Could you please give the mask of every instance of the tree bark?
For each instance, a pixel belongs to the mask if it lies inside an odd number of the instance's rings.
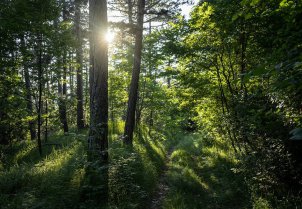
[[[58,91],[59,97],[58,101],[59,111],[60,120],[62,127],[64,131],[64,133],[68,132],[68,127],[66,109],[66,90],[67,92],[66,85],[66,81],[64,78],[64,77],[66,78],[66,76],[64,76],[66,70],[66,67],[63,67],[63,80],[62,78],[61,75],[61,73],[59,73],[58,78]],[[64,57],[63,60],[63,66],[65,62],[65,61]],[[63,85],[62,83],[62,79],[63,81]]]
[[[124,143],[130,145],[132,145],[133,138],[133,134],[135,123],[135,113],[138,94],[139,76],[140,74],[141,64],[142,49],[143,31],[144,10],[145,6],[145,0],[138,0],[138,7],[137,12],[138,10],[137,21],[137,25],[135,37],[135,42],[134,61],[132,73],[132,77],[130,87],[127,112],[126,119],[124,134]]]
[[[33,110],[32,95],[31,86],[30,77],[27,65],[26,54],[26,49],[24,37],[21,37],[21,51],[23,55],[23,59],[24,75],[26,92],[27,108],[29,116],[33,116]],[[32,118],[29,122],[29,128],[31,139],[31,140],[35,140],[36,138],[35,122]]]
[[[107,32],[107,0],[90,0],[89,3],[90,10],[91,32],[90,42],[91,52],[90,50],[91,55],[90,62],[91,60],[90,82],[90,96],[91,102],[90,106],[91,110],[90,121],[91,119],[90,126],[89,141],[90,149],[94,149],[100,152],[101,158],[103,161],[107,162],[108,158],[108,50],[107,43],[105,39],[105,36]]]
[[[42,155],[42,151],[41,136],[42,117],[42,93],[43,89],[42,76],[43,72],[42,74],[42,36],[40,33],[39,38],[39,44],[38,67],[38,139],[37,137],[38,147],[40,155]]]
[[[132,17],[133,13],[132,8],[133,10],[133,5],[132,0],[126,0],[128,8],[128,19],[130,26],[133,24],[133,20]]]
[[[46,68],[46,80],[47,78],[46,83],[46,91],[44,91],[45,101],[45,116],[46,114],[45,121],[45,128],[44,141],[47,142],[48,140],[48,97],[50,90],[48,74],[48,70]]]
[[[83,129],[85,125],[84,119],[83,100],[83,79],[82,75],[83,57],[82,43],[81,28],[80,22],[81,14],[81,0],[76,0],[75,3],[75,24],[77,44],[76,52],[77,70],[77,128],[79,129]]]
[[[66,76],[67,72],[66,59],[66,52],[64,49],[63,53],[63,57],[62,61],[63,67],[63,84],[61,84],[62,80],[60,74],[59,77],[58,91],[59,95],[59,108],[60,120],[63,127],[64,133],[67,133],[68,131],[67,112],[66,106],[67,92]],[[63,21],[65,21],[67,20],[66,13],[66,4],[65,0],[63,2]]]

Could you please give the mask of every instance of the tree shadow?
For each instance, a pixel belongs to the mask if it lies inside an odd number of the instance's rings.
[[[166,156],[166,151],[163,146],[157,139],[153,139],[153,141],[148,134],[148,132],[144,130],[142,130],[142,134],[136,138],[137,142],[137,144],[144,147],[145,153],[145,157],[148,157],[151,161],[155,163],[157,168],[160,170],[164,165],[164,161]]]
[[[36,142],[28,142],[30,143],[25,142],[18,144],[17,144],[11,148],[8,148],[9,153],[7,154],[8,158],[4,165],[4,166],[7,170],[11,166],[24,164],[24,163],[31,166],[39,162],[46,160],[53,152],[62,150],[67,149],[72,145],[72,142],[77,141],[80,135],[78,135],[74,133],[70,133],[69,135],[63,135],[65,136],[59,135],[53,136],[50,138],[48,143],[42,143],[42,156],[40,155],[38,150],[37,147]]]
[[[182,204],[182,206],[178,206],[178,208],[183,208],[228,209],[251,208],[250,197],[247,187],[245,184],[243,176],[236,174],[232,171],[232,168],[236,168],[236,163],[219,152],[222,148],[228,152],[228,150],[220,144],[216,147],[210,146],[211,145],[202,143],[202,140],[196,144],[196,138],[192,137],[187,137],[185,142],[176,147],[176,148],[172,154],[172,158],[169,166],[170,168],[167,177],[167,183],[170,185],[171,189],[170,195],[166,204],[170,205],[177,204]],[[178,199],[174,199],[176,195]]]
[[[104,209],[108,208],[109,188],[108,184],[109,178],[109,163],[101,160],[96,160],[86,163],[85,174],[81,182],[80,191],[79,204],[79,208]]]
[[[80,183],[83,177],[83,172],[82,170],[84,161],[79,161],[79,158],[83,156],[83,146],[79,143],[75,143],[73,146],[56,154],[49,156],[48,159],[43,159],[39,162],[33,165],[22,165],[15,168],[11,168],[9,172],[6,173],[7,177],[6,187],[5,191],[1,189],[1,197],[7,196],[7,200],[1,204],[5,208],[63,208],[77,208],[78,206],[79,193]],[[9,177],[16,178],[10,181]],[[17,187],[13,185],[18,185]]]

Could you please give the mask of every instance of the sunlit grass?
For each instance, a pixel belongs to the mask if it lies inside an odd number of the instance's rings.
[[[233,173],[232,168],[236,167],[238,161],[235,157],[235,154],[228,143],[218,139],[216,140],[206,137],[202,134],[191,134],[181,139],[175,147],[170,159],[168,177],[167,179],[171,189],[164,203],[164,209],[176,208],[180,209],[195,208],[205,208],[203,209],[212,208],[223,208],[236,209],[249,208],[249,196],[243,178]]]
[[[150,197],[154,190],[163,166],[166,154],[167,145],[165,145],[166,139],[164,135],[156,133],[152,133],[150,137],[148,128],[143,126],[135,133],[137,133],[134,139],[134,145],[132,149],[123,146],[121,140],[117,139],[112,141],[110,151],[111,161],[109,171],[109,191],[110,189],[109,203],[112,208],[123,208],[127,209],[134,208],[146,208]]]
[[[36,145],[35,144],[31,142],[32,143],[25,142],[26,144],[24,148],[19,150],[15,156],[13,158],[11,162],[11,163],[16,164],[18,163],[32,152],[36,147]]]
[[[120,136],[123,131],[123,122],[118,122],[110,125],[111,138],[109,151],[110,157],[108,172],[109,200],[110,208],[126,209],[135,208],[147,208],[150,199],[165,165],[167,153],[171,154],[169,161],[166,181],[170,188],[169,192],[163,204],[164,208],[177,208],[181,209],[194,208],[243,208],[246,203],[243,180],[232,172],[232,168],[236,167],[237,162],[233,152],[223,140],[211,141],[201,134],[182,135],[180,134],[166,135],[153,130],[149,131],[147,127],[143,127],[135,133],[134,148],[128,148],[123,145]],[[54,135],[49,140],[49,144],[60,144],[60,146],[43,146],[43,157],[39,156],[35,142],[29,142],[15,149],[10,158],[10,162],[0,173],[0,201],[6,209],[19,208],[30,208],[34,206],[41,208],[98,208],[97,204],[92,204],[93,198],[88,200],[83,199],[83,192],[101,189],[100,185],[89,185],[85,184],[87,176],[87,150],[86,133],[71,133],[67,135]],[[239,202],[233,203],[235,198],[239,199]]]
[[[84,135],[71,134],[68,136],[54,137],[50,138],[50,142],[54,143],[59,143],[63,146],[58,147],[54,146],[47,146],[43,147],[44,155],[40,157],[36,148],[35,142],[29,142],[26,146],[22,146],[11,158],[10,165],[4,170],[0,172],[0,201],[3,208],[30,208],[34,206],[41,208],[71,208],[78,203],[74,200],[78,200],[79,190],[83,176],[83,165],[85,160],[84,143]]]

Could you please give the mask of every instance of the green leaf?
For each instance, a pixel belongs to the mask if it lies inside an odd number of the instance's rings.
[[[260,0],[252,0],[250,4],[252,6],[254,6],[258,4]]]
[[[251,18],[252,17],[252,13],[249,13],[245,14],[244,18],[245,16],[245,20],[247,20]]]

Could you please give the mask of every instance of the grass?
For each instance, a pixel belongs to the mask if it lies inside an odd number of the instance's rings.
[[[203,134],[183,134],[176,132],[163,134],[153,130],[149,131],[147,127],[141,127],[135,136],[133,148],[124,147],[120,138],[122,131],[123,123],[116,123],[114,130],[110,128],[110,160],[108,167],[92,162],[96,168],[96,175],[101,181],[90,180],[87,169],[91,164],[87,162],[87,131],[65,135],[60,133],[49,138],[49,144],[60,144],[60,146],[43,145],[43,155],[39,156],[35,142],[27,142],[17,143],[13,146],[3,151],[5,157],[0,166],[0,209],[18,209],[37,208],[50,209],[54,208],[67,209],[101,208],[116,209],[131,209],[148,208],[151,202],[151,198],[163,169],[167,153],[171,153],[166,179],[170,189],[163,203],[163,209],[239,209],[252,208],[250,201],[251,198],[242,176],[235,172],[238,164],[233,152],[228,143],[218,139],[213,140]],[[254,208],[270,208],[265,200],[259,199]],[[108,197],[104,201],[104,183],[109,184],[106,190]]]
[[[155,187],[162,168],[163,167],[167,148],[169,144],[166,136],[158,133],[153,133],[152,138],[148,133],[148,129],[142,126],[134,140],[134,144],[133,149],[123,147],[120,141],[113,141],[110,149],[111,163],[109,171],[109,204],[111,208],[123,209],[140,208],[146,208],[149,203],[151,194],[153,193]]]
[[[73,134],[66,136],[56,136],[51,138],[51,143],[58,143],[62,145],[61,147],[49,146],[43,146],[43,155],[40,157],[34,142],[26,142],[19,144],[12,148],[5,164],[0,171],[0,196],[1,208],[71,208],[75,207],[77,203],[74,199],[79,199],[79,190],[84,172],[85,157],[86,153],[84,148],[85,134]]]
[[[166,136],[155,132],[149,137],[147,127],[141,128],[140,134],[135,137],[133,149],[124,147],[119,136],[122,132],[122,124],[119,123],[115,125],[115,131],[110,130],[110,162],[106,169],[106,174],[109,178],[104,178],[104,165],[95,170],[100,179],[107,179],[108,187],[108,204],[102,203],[102,192],[104,182],[96,182],[89,180],[89,175],[87,175],[87,168],[89,164],[87,161],[87,152],[86,147],[87,131],[65,135],[61,133],[51,136],[48,142],[50,144],[59,144],[59,146],[55,145],[43,145],[43,155],[40,157],[36,146],[36,142],[27,141],[14,144],[13,146],[2,150],[5,157],[0,164],[0,209],[13,209],[40,208],[47,209],[58,208],[62,209],[79,208],[104,208],[117,209],[145,208],[155,187],[161,168],[164,164],[165,153],[168,145]]]
[[[163,208],[168,209],[238,209],[252,208],[250,201],[250,196],[243,177],[233,172],[238,163],[232,150],[228,144],[222,140],[210,140],[209,137],[202,134],[191,134],[184,136],[175,147],[171,155],[168,172],[166,180],[170,188],[169,194],[164,202]]]

